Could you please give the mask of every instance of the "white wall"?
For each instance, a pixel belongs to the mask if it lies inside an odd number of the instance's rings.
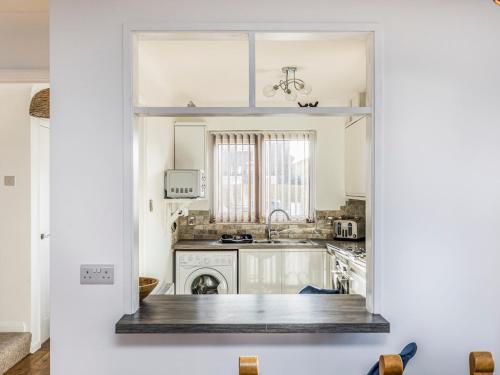
[[[31,181],[30,138],[31,134],[30,119],[28,112],[32,88],[32,84],[0,84],[0,218],[0,331],[14,330],[18,331],[29,330],[31,317],[30,313],[31,245]],[[16,186],[4,186],[4,176],[16,176]]]
[[[345,203],[344,152],[345,119],[341,117],[301,117],[290,117],[211,117],[201,120],[206,126],[206,132],[220,130],[316,130],[316,135],[316,210],[335,210]],[[209,201],[193,204],[190,209],[208,210],[210,206]],[[210,139],[208,135],[206,140],[210,145]],[[207,152],[211,152],[211,148],[207,147]]]
[[[89,3],[83,0],[53,0],[51,7],[52,139],[52,252],[52,374],[131,374],[168,372],[174,374],[235,374],[239,354],[259,354],[263,374],[363,374],[382,352],[393,352],[412,339],[421,347],[407,374],[467,374],[467,353],[476,349],[491,350],[500,357],[500,303],[498,299],[500,250],[493,236],[498,230],[500,178],[497,172],[500,158],[498,88],[500,84],[498,36],[500,32],[500,8],[486,0],[399,1],[381,0],[360,3],[342,0],[318,0],[312,7],[295,0],[238,2],[222,0],[216,2],[156,0]],[[391,334],[323,335],[165,335],[116,336],[112,327],[124,310],[123,192],[122,35],[122,22],[146,19],[152,22],[185,21],[212,22],[287,22],[378,21],[384,30],[383,73],[383,118],[378,165],[379,211],[378,235],[381,242],[381,311],[392,324]],[[87,262],[117,264],[116,284],[111,287],[82,287],[78,281],[78,266]],[[482,236],[469,228],[481,227]]]

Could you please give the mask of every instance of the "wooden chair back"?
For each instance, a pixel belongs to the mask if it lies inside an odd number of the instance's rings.
[[[494,371],[494,360],[492,354],[489,352],[471,352],[469,356],[470,371],[470,375],[493,375]]]
[[[379,359],[379,369],[380,375],[403,375],[403,363],[400,355],[395,355],[381,355]]]
[[[239,375],[259,375],[259,368],[258,357],[256,356],[240,356],[239,359]]]

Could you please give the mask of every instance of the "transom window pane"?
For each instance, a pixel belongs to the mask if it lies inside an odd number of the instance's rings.
[[[285,107],[310,106],[325,107],[348,106],[364,106],[365,103],[350,103],[351,98],[357,93],[367,91],[367,50],[369,34],[365,33],[310,33],[304,32],[290,33],[275,32],[271,33],[255,33],[256,77],[255,83],[257,107]]]
[[[246,33],[226,32],[156,32],[154,33],[141,33],[138,38],[137,49],[136,105],[142,106],[185,107],[189,106],[206,107],[248,107],[249,80],[248,75],[248,37]]]

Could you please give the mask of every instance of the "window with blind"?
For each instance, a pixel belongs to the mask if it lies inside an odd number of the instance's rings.
[[[313,184],[314,158],[314,132],[214,132],[213,203],[213,212],[217,222],[240,223],[265,222],[268,215],[273,209],[280,208],[288,212],[292,221],[303,221],[314,218]],[[284,215],[277,213],[275,221],[285,221]]]

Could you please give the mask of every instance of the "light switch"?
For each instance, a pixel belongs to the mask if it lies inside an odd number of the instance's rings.
[[[16,177],[14,176],[4,176],[4,185],[7,186],[15,186],[16,182]]]
[[[106,284],[114,284],[114,265],[93,265],[87,264],[80,266],[80,284],[84,285],[95,284],[99,285]]]

